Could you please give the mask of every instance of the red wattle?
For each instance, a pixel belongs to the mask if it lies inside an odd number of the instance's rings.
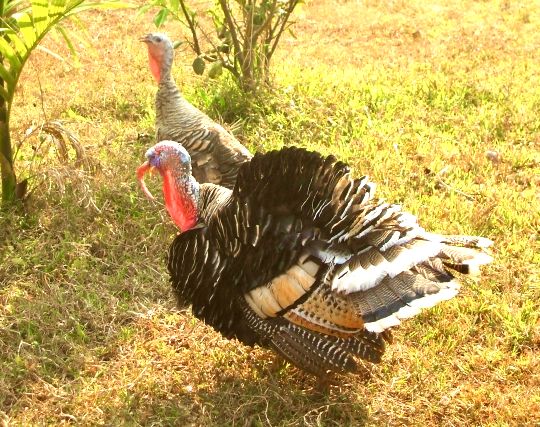
[[[149,65],[150,69],[157,83],[159,84],[161,79],[161,65],[159,61],[154,57],[150,51],[148,49]]]
[[[166,207],[172,219],[182,232],[186,231],[194,227],[197,222],[197,210],[195,202],[186,194],[178,189],[175,180],[171,173],[168,170],[162,173],[163,179],[163,190]]]

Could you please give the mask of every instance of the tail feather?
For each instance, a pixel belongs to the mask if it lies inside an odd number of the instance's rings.
[[[335,340],[321,334],[291,324],[287,324],[282,326],[279,330],[272,338],[272,346],[287,359],[303,369],[316,375],[323,376],[330,370],[338,372],[343,371],[357,373],[358,365],[350,353],[340,345],[339,339]]]
[[[381,332],[390,327],[398,325],[402,319],[415,316],[424,308],[432,307],[441,301],[451,299],[458,293],[459,285],[451,271],[472,275],[479,274],[481,265],[490,263],[493,258],[484,251],[494,242],[485,238],[473,236],[444,236],[424,232],[417,239],[403,245],[413,252],[415,264],[410,268],[399,272],[390,265],[384,268],[388,275],[379,275],[379,283],[367,289],[357,289],[349,295],[365,322],[365,326],[369,331]],[[382,253],[389,264],[399,261],[399,268],[408,264],[401,262],[402,250],[395,246]],[[439,246],[438,253],[434,254],[423,251],[425,258],[421,260],[422,250],[429,242]],[[427,241],[424,246],[416,244]],[[400,253],[395,257],[392,252]]]
[[[443,246],[440,257],[441,256],[444,265],[460,273],[465,274],[473,275],[475,276],[480,274],[480,266],[491,263],[493,259],[491,256],[484,252],[480,252],[471,248],[450,246]]]
[[[365,291],[352,294],[351,298],[365,322],[366,329],[373,332],[381,332],[390,327],[399,325],[402,319],[410,318],[418,314],[422,308],[429,308],[441,301],[449,299],[457,294],[460,285],[453,281],[437,282],[430,280],[420,273],[409,271],[401,273],[393,278],[387,277],[376,287]]]
[[[487,248],[492,246],[494,242],[490,239],[484,237],[478,236],[452,235],[444,236],[442,243],[450,244],[456,246],[472,247],[481,248]]]
[[[360,358],[373,363],[380,363],[385,350],[385,340],[382,334],[377,334],[365,330],[351,338],[339,340],[340,346],[345,350]]]
[[[484,249],[492,246],[494,242],[490,239],[483,237],[479,236],[457,235],[441,235],[439,234],[426,232],[424,231],[420,236],[428,240],[437,241],[449,245],[454,246],[458,246],[472,248],[479,248]]]
[[[289,334],[283,331],[279,331],[271,340],[271,346],[287,360],[293,364],[308,372],[318,376],[325,376],[327,372],[327,368],[323,362],[317,358],[310,357],[306,357],[305,348]]]
[[[447,282],[452,280],[453,276],[446,269],[445,265],[440,258],[431,258],[420,264],[418,264],[411,269],[411,271],[417,272],[427,279],[434,282]]]

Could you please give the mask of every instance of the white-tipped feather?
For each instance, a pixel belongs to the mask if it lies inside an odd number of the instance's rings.
[[[399,245],[403,245],[411,241],[419,236],[422,230],[420,227],[415,227],[415,228],[409,231],[401,238],[394,242],[393,246]],[[390,247],[389,245],[388,248]],[[386,247],[385,250],[387,249]]]
[[[415,265],[435,256],[440,252],[441,244],[434,242],[426,242],[422,241],[410,248],[405,250],[401,253],[391,262],[385,260],[375,266],[371,266],[366,269],[359,266],[354,270],[339,277],[335,277],[332,284],[332,289],[338,292],[342,292],[347,294],[355,292],[362,291],[372,288],[382,281],[387,276],[393,278],[402,272],[410,269]]]
[[[377,322],[368,322],[370,323],[365,323],[365,329],[370,332],[376,333],[380,333],[384,332],[384,328]]]
[[[442,235],[425,231],[422,227],[421,229],[420,227],[421,231],[419,231],[418,236],[419,237],[426,240],[442,243],[444,241],[445,237]]]
[[[350,259],[350,255],[346,257],[339,253],[330,249],[310,248],[309,251],[310,255],[312,255],[316,257],[324,263],[329,264],[327,263],[336,264],[342,264],[346,262]]]
[[[375,194],[377,186],[377,184],[373,182],[370,181],[365,184],[365,188],[366,186],[368,190],[367,192],[370,196],[370,198]],[[370,179],[366,176],[364,181],[363,182],[368,180]]]
[[[458,292],[459,288],[459,284],[455,282],[448,282],[448,284],[453,284],[454,286],[443,289],[437,293],[427,295],[421,298],[412,301],[408,304],[412,307],[424,309],[425,308],[430,308],[434,306],[438,303],[442,301],[448,300],[456,296]]]
[[[493,261],[493,257],[488,254],[481,252],[480,252],[473,258],[465,261],[464,264],[472,265],[473,264],[479,265],[483,265],[491,263]]]
[[[417,307],[413,307],[409,305],[403,306],[405,307],[400,308],[396,314],[396,316],[400,319],[406,319],[411,318],[417,315],[421,312],[421,309]]]
[[[445,284],[447,287],[436,293],[427,295],[411,302],[407,305],[399,309],[397,312],[376,321],[365,323],[365,328],[371,332],[380,333],[389,328],[400,324],[400,320],[410,318],[420,313],[421,309],[434,307],[439,302],[451,299],[458,293],[459,285],[457,282],[452,281]]]
[[[401,323],[400,319],[399,319],[394,315],[392,315],[380,320],[379,323],[384,329],[388,329],[388,328],[400,325]]]
[[[361,238],[370,232],[374,229],[374,225],[370,225],[370,226],[366,228],[361,232],[357,235],[356,234],[355,239],[359,239]],[[349,238],[348,234],[346,233],[341,237],[340,237],[339,241],[344,241]]]
[[[386,243],[381,246],[380,247],[380,251],[383,252],[387,250],[389,248],[393,246],[399,241],[399,237],[401,233],[398,231],[394,231],[391,236],[387,241]]]
[[[422,231],[419,235],[419,237],[429,240],[438,242],[445,243],[451,242],[453,237],[457,237],[459,239],[464,239],[464,241],[474,242],[474,246],[478,248],[487,248],[493,245],[494,242],[490,239],[484,237],[476,236],[455,236],[443,235],[435,233],[428,232],[421,228]]]
[[[378,320],[374,322],[365,323],[365,328],[371,332],[380,333],[389,328],[400,325],[400,321],[394,314],[387,317]]]
[[[491,263],[494,260],[491,256],[485,253],[478,253],[474,258],[464,261],[463,264],[469,266],[469,275],[473,276],[477,276],[481,274],[480,266]]]
[[[368,213],[367,213],[363,219],[363,222],[366,223],[378,217],[385,208],[387,208],[386,204],[382,204],[373,209]],[[390,210],[390,208],[387,209]]]
[[[487,248],[493,245],[494,242],[490,239],[483,237],[478,237],[477,246],[481,248]]]
[[[399,225],[406,228],[408,227],[417,228],[421,228],[418,224],[416,216],[415,216],[408,212],[402,212],[398,220]],[[394,206],[398,206],[400,211],[401,209],[402,208],[398,205],[392,205]]]
[[[353,271],[345,274],[344,276],[333,283],[332,288],[338,292],[350,293],[360,291],[364,291],[373,287],[380,283],[387,274],[391,264],[384,260],[381,264],[364,269],[360,267]]]

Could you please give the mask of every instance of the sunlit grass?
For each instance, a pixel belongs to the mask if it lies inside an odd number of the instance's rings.
[[[51,178],[36,188],[24,212],[2,212],[0,221],[0,417],[16,425],[60,424],[95,425],[414,425],[534,425],[540,422],[540,285],[540,166],[539,3],[510,3],[502,1],[441,3],[368,1],[310,3],[300,11],[294,37],[287,38],[274,65],[275,88],[255,103],[247,104],[226,78],[215,82],[194,77],[189,68],[193,56],[181,51],[174,71],[187,97],[202,109],[234,126],[237,136],[254,151],[295,144],[335,155],[351,164],[356,175],[368,174],[377,182],[379,195],[417,214],[425,228],[453,233],[482,234],[495,240],[495,261],[479,280],[467,280],[459,296],[403,324],[380,366],[368,366],[359,377],[342,377],[327,397],[314,394],[315,380],[283,362],[270,351],[248,348],[224,339],[192,317],[189,311],[174,309],[164,263],[166,249],[176,233],[161,204],[148,202],[138,190],[133,173],[152,141],[154,84],[146,67],[146,55],[136,36],[152,29],[126,12],[105,15],[94,13],[86,20],[96,48],[81,55],[82,69],[62,66],[39,51],[29,65],[14,111],[19,135],[41,120],[61,118],[76,133],[96,167],[88,172],[46,158],[41,171]],[[159,180],[150,180],[149,185],[159,195]],[[42,100],[36,76],[40,79],[44,95]],[[178,27],[167,27],[178,37]]]

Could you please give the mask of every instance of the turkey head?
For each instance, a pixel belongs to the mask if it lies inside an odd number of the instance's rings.
[[[186,231],[192,228],[197,222],[197,206],[199,190],[199,185],[191,175],[191,157],[181,144],[171,141],[161,141],[146,152],[147,161],[137,169],[137,176],[143,191],[148,198],[154,199],[144,181],[144,176],[148,171],[157,170],[163,178],[163,191],[166,207],[171,217],[181,231]]]
[[[158,84],[165,78],[170,76],[171,69],[174,56],[174,48],[172,42],[166,34],[162,33],[150,33],[140,38],[140,41],[144,42],[147,46],[148,51],[149,63],[150,68],[153,75]]]

